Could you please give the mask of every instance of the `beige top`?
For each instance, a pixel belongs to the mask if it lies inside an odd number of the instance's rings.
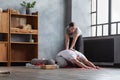
[[[69,35],[69,37],[73,38],[77,33],[79,36],[83,34],[82,33],[81,31],[77,26],[75,32],[73,34],[69,34],[68,29],[70,27],[67,27],[65,31],[65,33]]]

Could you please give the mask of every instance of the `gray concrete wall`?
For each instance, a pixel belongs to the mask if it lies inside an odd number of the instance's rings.
[[[53,1],[47,0],[42,0],[44,1],[39,1],[38,5],[37,6],[38,10],[39,8],[40,15],[39,24],[40,22],[39,34],[40,38],[39,36],[39,57],[52,58],[54,58],[59,51],[63,49],[64,49],[64,26],[65,18],[64,20],[65,13],[64,6],[65,8],[64,0],[51,0]]]
[[[39,13],[39,58],[43,57],[46,58],[55,58],[56,55],[60,50],[64,49],[64,29],[67,24],[72,21],[76,22],[81,29],[83,33],[83,35],[89,35],[88,33],[90,25],[90,15],[89,11],[90,5],[90,0],[50,0],[35,0],[38,2],[33,10],[34,11],[36,11],[36,9]],[[0,0],[0,7],[4,9],[9,8],[19,9],[21,11],[23,9],[20,5],[20,3],[24,0]],[[35,1],[33,0],[25,0],[28,1]]]
[[[91,0],[72,0],[72,21],[76,23],[76,25],[80,28],[82,32],[84,37],[86,37],[90,36],[91,28],[90,30],[91,20],[91,14],[90,16],[91,8]]]

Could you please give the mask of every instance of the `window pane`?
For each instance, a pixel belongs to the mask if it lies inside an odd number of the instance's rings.
[[[96,36],[96,26],[92,26],[91,29],[92,27],[92,36]]]
[[[112,0],[112,22],[120,21],[120,0]]]
[[[102,36],[102,26],[98,26],[97,29],[97,36]]]
[[[92,0],[92,12],[96,11],[96,0]]]
[[[111,27],[111,34],[116,34],[116,24],[112,24]]]
[[[92,16],[92,25],[96,24],[96,13],[93,13]]]
[[[118,34],[120,34],[120,23],[118,23]]]
[[[98,24],[104,23],[108,23],[108,0],[98,0]]]
[[[108,34],[108,25],[104,25],[103,28],[103,36],[109,35]]]

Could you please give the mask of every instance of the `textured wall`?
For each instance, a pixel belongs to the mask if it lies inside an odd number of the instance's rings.
[[[64,17],[65,15],[64,10],[65,12],[64,8],[65,10],[64,5],[64,0],[42,0],[41,2],[40,0],[37,6],[39,9],[40,7],[40,19],[38,20],[40,20],[39,24],[40,22],[40,27],[39,31],[40,35],[39,42],[40,43],[39,45],[39,49],[40,55],[38,56],[49,58],[55,57],[57,52],[58,52],[62,49],[65,49],[63,48],[64,46],[64,24],[65,20]]]
[[[67,24],[72,20],[78,24],[82,30],[83,34],[87,35],[89,34],[85,32],[88,31],[90,22],[90,16],[89,12],[90,4],[89,6],[90,0],[36,0],[37,2],[37,3],[34,9],[32,10],[36,11],[35,10],[39,11],[39,58],[43,57],[48,58],[54,58],[59,51],[63,49],[64,49],[64,29]],[[0,7],[4,9],[8,8],[12,8],[22,10],[22,7],[20,6],[20,2],[24,1],[22,0],[0,0]],[[34,1],[32,0],[25,0],[28,1]]]
[[[82,32],[84,37],[86,37],[90,36],[90,31],[91,33],[90,29],[91,31],[90,27],[91,23],[91,14],[90,16],[91,8],[91,0],[72,0],[72,21],[76,23],[77,25],[78,26],[79,26]]]

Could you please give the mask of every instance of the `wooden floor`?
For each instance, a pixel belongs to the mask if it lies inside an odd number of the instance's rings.
[[[10,75],[6,74],[0,74],[0,80],[120,80],[120,68],[102,68],[98,70],[93,69],[91,70],[86,70],[79,68],[69,68],[49,70],[36,69],[32,69],[24,67],[0,67],[0,71],[10,71],[11,73]]]

